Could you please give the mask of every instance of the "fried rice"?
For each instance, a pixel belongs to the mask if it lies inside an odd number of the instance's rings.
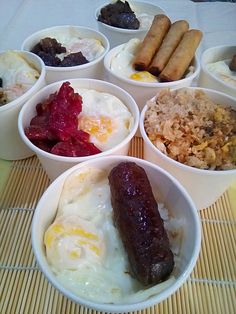
[[[227,170],[236,168],[236,111],[226,104],[218,104],[213,101],[201,90],[194,90],[184,88],[173,91],[166,89],[162,90],[156,97],[147,103],[147,110],[145,114],[144,125],[145,130],[149,138],[156,147],[162,152],[171,158],[186,165],[202,169],[215,170]]]

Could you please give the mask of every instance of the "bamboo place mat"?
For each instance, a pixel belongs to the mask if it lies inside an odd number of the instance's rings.
[[[35,208],[40,197],[49,184],[49,180],[36,157],[32,157],[24,160],[12,162],[9,174],[3,188],[0,193],[0,314],[33,313],[39,314],[44,313],[74,313],[93,314],[97,312],[74,303],[61,294],[51,286],[40,271],[38,267],[31,248],[31,224]],[[196,313],[207,314],[230,314],[236,313],[236,270],[235,229],[236,221],[233,214],[227,191],[217,202],[208,208],[199,212],[202,224],[203,239],[199,259],[192,273],[184,285],[174,294],[164,301],[157,305],[135,313],[151,314],[155,313],[162,314],[192,314]],[[142,138],[134,138],[131,144],[130,155],[142,158]]]

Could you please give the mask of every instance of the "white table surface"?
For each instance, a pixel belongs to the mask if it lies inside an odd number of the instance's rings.
[[[109,1],[103,0],[4,0],[0,0],[0,50],[15,49],[20,49],[21,44],[26,37],[32,33],[43,28],[58,25],[68,24],[85,26],[97,29],[97,23],[94,17],[95,8]],[[146,0],[146,2],[155,3],[164,9],[172,21],[180,19],[186,19],[189,23],[191,28],[197,28],[203,31],[204,36],[197,54],[201,54],[203,50],[210,47],[220,45],[236,45],[236,4],[227,2],[202,2],[196,3],[189,0]]]

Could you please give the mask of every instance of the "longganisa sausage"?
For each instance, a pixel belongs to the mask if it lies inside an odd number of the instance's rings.
[[[163,221],[158,210],[158,205],[154,197],[150,183],[146,173],[144,169],[133,162],[122,162],[112,169],[108,176],[111,194],[111,200],[114,216],[114,223],[118,230],[129,260],[131,274],[144,285],[155,284],[164,280],[169,276],[173,269],[174,265],[174,257],[170,247],[168,236],[164,227]]]

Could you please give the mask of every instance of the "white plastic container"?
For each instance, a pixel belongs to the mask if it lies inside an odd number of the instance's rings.
[[[36,32],[31,35],[25,39],[22,45],[21,49],[24,50],[29,51],[42,39],[46,37],[61,38],[61,36],[65,37],[74,36],[72,37],[78,36],[78,38],[91,38],[99,40],[103,44],[104,50],[102,54],[94,60],[88,63],[80,65],[68,67],[60,67],[46,66],[46,79],[48,84],[58,81],[67,79],[76,78],[87,78],[102,79],[103,75],[103,59],[106,53],[109,51],[110,47],[108,39],[101,33],[96,30],[85,27],[79,26],[65,25],[60,26],[56,26],[44,29]]]
[[[222,170],[218,171],[214,170],[205,170],[192,167],[186,165],[174,160],[163,153],[151,142],[146,133],[144,127],[144,121],[145,113],[147,109],[147,104],[141,112],[139,128],[144,142],[144,159],[154,163],[166,170],[176,178],[186,189],[192,198],[198,210],[204,209],[214,203],[229,187],[236,179],[236,169],[230,170]],[[213,90],[201,88],[211,99],[220,104],[227,104],[236,110],[236,103],[235,99],[222,93]],[[193,88],[196,89],[201,89],[199,88]]]
[[[169,297],[172,294],[184,283],[192,271],[196,263],[200,249],[201,235],[201,227],[199,217],[193,202],[186,191],[177,180],[166,171],[155,165],[144,160],[132,157],[122,156],[108,156],[90,160],[79,164],[68,170],[62,174],[50,185],[41,198],[36,208],[32,224],[32,240],[33,250],[38,263],[43,273],[52,285],[68,298],[81,305],[100,311],[119,313],[134,311],[155,305]],[[45,231],[52,222],[56,214],[59,198],[66,178],[75,171],[77,173],[84,170],[88,167],[103,169],[109,172],[116,165],[124,161],[132,161],[144,168],[154,191],[158,191],[159,198],[171,212],[174,218],[180,219],[182,231],[182,240],[180,249],[178,266],[175,271],[175,281],[160,292],[141,302],[133,303],[125,303],[117,304],[93,302],[74,294],[60,283],[50,267],[46,257],[45,248],[43,240]]]
[[[110,83],[98,80],[88,79],[70,79],[71,85],[76,92],[76,88],[83,88],[97,90],[103,92],[109,93],[119,98],[124,103],[131,113],[134,119],[133,125],[128,136],[117,145],[110,149],[102,152],[96,155],[81,157],[68,157],[55,155],[44,151],[33,144],[26,136],[24,132],[25,127],[29,126],[31,120],[36,114],[35,108],[38,103],[48,97],[52,92],[58,91],[63,82],[63,81],[53,83],[47,86],[28,101],[22,109],[19,115],[18,126],[20,135],[25,144],[36,154],[50,179],[53,180],[59,175],[67,169],[83,161],[101,156],[116,154],[121,155],[127,155],[130,144],[130,142],[137,130],[139,121],[139,111],[137,105],[131,96],[126,92],[120,88]]]
[[[98,21],[98,17],[102,8],[110,3],[108,2],[107,2],[97,8],[95,12],[95,18],[98,24],[98,30],[101,32],[108,38],[110,45],[111,48],[126,42],[133,38],[138,38],[141,40],[144,38],[148,30],[148,28],[141,28],[136,30],[124,29],[116,27],[111,26]],[[144,13],[149,15],[152,16],[159,14],[166,14],[164,10],[160,7],[156,5],[146,2],[132,1],[128,1],[131,8],[134,12],[140,14]]]
[[[207,65],[210,63],[214,63],[220,61],[229,59],[231,60],[234,54],[235,56],[236,52],[236,46],[217,46],[208,49],[204,51],[201,57],[201,69],[198,82],[198,86],[202,87],[209,88],[225,93],[231,96],[236,98],[236,78],[235,81],[235,87],[233,86],[221,79],[213,73],[208,70]]]
[[[21,109],[27,100],[31,98],[36,92],[46,85],[45,76],[45,68],[44,64],[41,59],[37,56],[29,52],[25,52],[14,50],[20,54],[39,71],[40,75],[38,79],[32,87],[22,95],[16,99],[0,107],[0,158],[7,160],[17,160],[26,158],[31,156],[34,154],[30,148],[23,142],[19,134],[17,124],[18,119],[18,115]]]

